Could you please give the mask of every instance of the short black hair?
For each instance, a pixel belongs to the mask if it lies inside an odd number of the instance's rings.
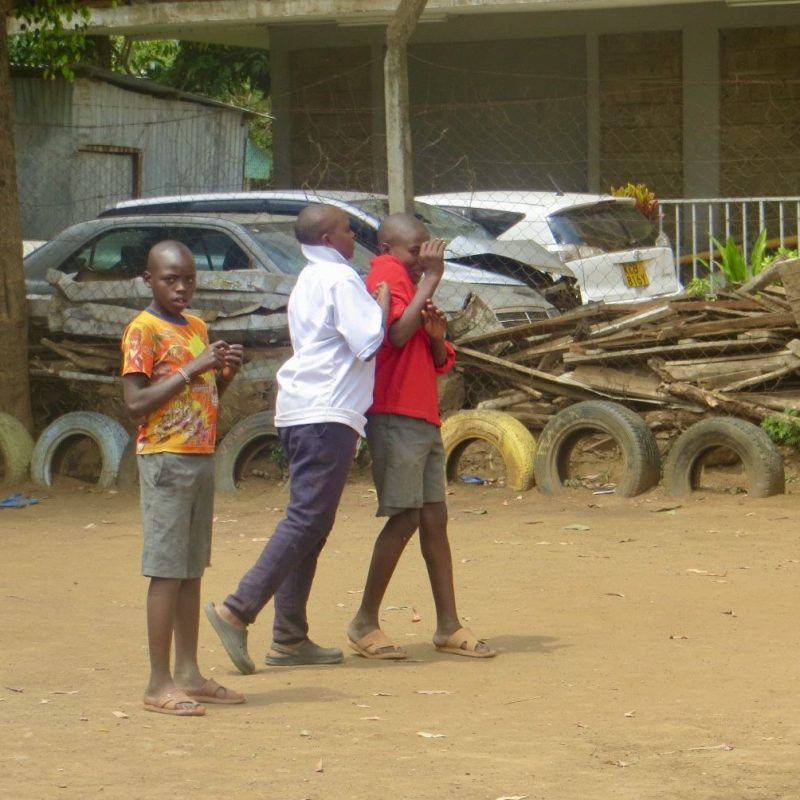
[[[418,234],[421,230],[427,232],[429,231],[418,215],[406,213],[397,213],[388,215],[381,223],[377,232],[378,245],[386,244],[391,245],[395,243],[398,238],[409,238]]]
[[[312,245],[322,244],[324,235],[329,232],[341,215],[346,215],[344,211],[337,207],[329,204],[314,203],[305,207],[298,216],[295,223],[295,236],[301,244]]]

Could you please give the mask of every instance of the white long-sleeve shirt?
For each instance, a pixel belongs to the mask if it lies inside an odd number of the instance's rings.
[[[367,291],[362,280],[347,260],[331,247],[302,245],[302,251],[308,262],[300,273],[288,303],[289,330],[294,354],[277,372],[278,390],[276,404],[275,425],[279,427],[326,422],[344,423],[364,436],[365,414],[372,402],[375,364],[373,357],[384,339],[381,309]]]

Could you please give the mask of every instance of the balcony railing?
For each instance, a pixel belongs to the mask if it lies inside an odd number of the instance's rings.
[[[710,262],[715,249],[713,238],[724,244],[730,235],[741,248],[747,260],[753,243],[763,229],[767,229],[767,246],[771,251],[780,247],[797,248],[800,229],[800,197],[731,197],[726,198],[659,200],[662,213],[661,229],[670,237],[683,278],[704,276],[707,272],[702,262]]]

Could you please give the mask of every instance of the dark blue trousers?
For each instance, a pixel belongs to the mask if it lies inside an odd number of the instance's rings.
[[[279,644],[294,644],[308,637],[306,607],[316,569],[318,557],[333,526],[336,513],[354,456],[358,435],[354,429],[339,423],[317,423],[279,428],[278,432],[289,463],[290,499],[285,517],[281,520],[253,566],[242,578],[236,591],[226,598],[225,605],[244,622],[251,624],[269,600],[274,596],[275,606],[273,641]]]

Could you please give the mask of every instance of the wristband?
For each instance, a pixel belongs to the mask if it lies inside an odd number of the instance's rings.
[[[191,383],[191,379],[187,372],[181,367],[178,367],[176,372],[181,375],[185,383],[188,385]]]

